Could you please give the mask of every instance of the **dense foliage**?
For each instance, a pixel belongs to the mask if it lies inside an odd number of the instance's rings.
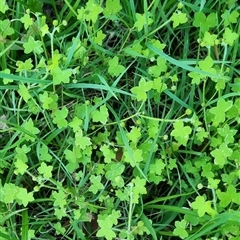
[[[240,57],[239,36],[240,30],[239,7],[236,0],[215,1],[133,0],[43,0],[0,0],[0,238],[10,240],[51,239],[140,239],[235,240],[240,239],[240,145],[239,135],[240,113]]]

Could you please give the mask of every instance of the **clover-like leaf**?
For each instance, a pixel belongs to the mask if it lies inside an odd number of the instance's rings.
[[[30,59],[28,59],[24,62],[20,61],[17,61],[16,64],[17,67],[16,72],[21,72],[31,70],[33,68],[32,59],[28,58]]]
[[[103,154],[104,158],[104,162],[106,163],[110,163],[112,160],[113,159],[114,159],[116,155],[110,147],[106,144],[102,145],[100,149]]]
[[[39,99],[43,104],[43,108],[46,109],[56,110],[58,106],[57,100],[58,102],[58,95],[53,93],[49,93],[46,91],[44,91],[43,94],[39,94]]]
[[[37,170],[38,170],[39,174],[42,174],[44,178],[47,178],[48,179],[52,177],[52,174],[53,166],[47,166],[45,162],[42,162],[40,166]]]
[[[223,14],[221,16],[224,21],[224,27],[226,27],[233,23],[237,23],[239,15],[238,11],[237,10],[233,10],[230,14],[229,10],[225,10]]]
[[[105,40],[106,34],[103,33],[102,30],[100,30],[97,32],[97,36],[95,37],[94,38],[94,42],[99,45],[101,46],[103,42],[104,38]]]
[[[66,228],[63,227],[60,222],[57,222],[57,223],[53,225],[53,226],[55,230],[57,235],[64,234],[66,232]]]
[[[223,37],[224,42],[231,46],[232,46],[234,42],[239,36],[240,35],[235,32],[232,32],[230,28],[226,27],[224,32]]]
[[[46,23],[42,25],[40,29],[41,33],[42,38],[43,37],[47,34],[49,33],[49,27]]]
[[[171,136],[174,136],[175,138],[178,142],[180,144],[184,146],[186,146],[187,142],[192,131],[191,127],[187,126],[184,126],[184,123],[182,121],[178,121],[173,124],[174,130],[171,132]]]
[[[224,98],[220,98],[217,103],[217,106],[210,109],[209,110],[213,115],[212,121],[214,126],[218,126],[221,123],[225,121],[226,113],[231,107],[233,103],[232,101],[225,101],[225,99]]]
[[[160,93],[166,90],[167,88],[167,86],[163,81],[161,77],[156,77],[158,78],[154,78],[153,83],[152,89],[156,90],[159,94]]]
[[[213,178],[214,176],[214,174],[212,170],[212,165],[210,164],[202,164],[202,171],[201,175],[202,177]]]
[[[76,131],[80,130],[80,126],[82,125],[83,121],[76,116],[75,116],[71,122],[70,121],[69,125],[73,130],[73,132],[78,132]]]
[[[182,13],[182,12],[178,10],[177,12],[174,12],[171,18],[171,19],[173,22],[173,28],[175,28],[181,24],[182,24],[186,23],[188,19],[186,13]]]
[[[192,84],[197,84],[197,85],[201,83],[202,81],[206,76],[202,74],[200,74],[196,72],[192,72],[188,73],[188,75],[191,79],[192,77]]]
[[[40,132],[40,130],[36,127],[35,127],[32,119],[31,118],[27,121],[25,121],[25,123],[23,125],[24,129],[25,129],[33,135],[34,135],[34,136]],[[33,140],[34,142],[36,138],[26,133],[25,136],[26,140],[29,141],[29,140],[33,142]]]
[[[116,15],[122,8],[120,1],[121,0],[106,0],[106,4],[104,5],[106,5],[103,11],[104,16],[108,18],[112,19],[114,15]]]
[[[5,183],[2,189],[1,187],[0,190],[4,190],[0,192],[1,194],[1,199],[2,199],[4,203],[8,204],[9,203],[13,203],[13,202],[16,198],[16,196],[19,191],[19,187],[11,183]]]
[[[84,13],[85,13],[85,17],[86,21],[92,21],[93,23],[97,23],[96,22],[98,18],[99,14],[103,12],[103,8],[98,4],[94,1],[96,0],[89,0],[86,5],[86,7]]]
[[[148,172],[153,173],[157,175],[162,175],[162,171],[163,171],[166,165],[163,161],[162,159],[158,159],[154,162],[156,163],[150,164],[149,170],[151,170]]]
[[[158,57],[157,60],[157,65],[152,66],[148,68],[148,70],[149,74],[150,74],[154,77],[159,77],[162,72],[166,72],[167,70],[166,60],[161,57]]]
[[[98,215],[98,219],[97,221],[99,225],[100,228],[97,233],[97,237],[104,237],[108,240],[111,240],[116,237],[116,233],[113,231],[112,227],[118,223],[118,220],[120,216],[121,216],[120,211],[112,210],[111,214],[107,215]]]
[[[16,169],[15,171],[14,169],[14,173],[16,174],[20,173],[22,176],[28,168],[28,165],[23,162],[20,158],[18,158],[14,165],[15,165]]]
[[[14,34],[14,30],[11,26],[10,28],[11,23],[9,19],[6,19],[2,21],[0,19],[0,34],[3,39],[7,38],[6,37],[11,35]]]
[[[210,46],[214,46],[216,42],[217,38],[217,35],[213,34],[210,34],[207,30],[204,34],[204,36],[200,45],[203,47],[205,46],[209,47]]]
[[[101,182],[101,176],[99,175],[97,176],[93,175],[90,177],[91,185],[88,190],[93,193],[95,194],[100,190],[104,189],[104,185]]]
[[[114,77],[115,75],[116,77],[119,76],[125,69],[125,67],[119,64],[119,58],[116,56],[114,56],[110,61],[109,59],[108,65],[109,65],[108,69],[108,73],[112,76]]]
[[[147,94],[146,94],[151,88],[152,90],[153,85],[153,81],[151,81],[145,82],[147,81],[143,78],[141,78],[139,82],[139,86],[138,86],[131,88],[131,92],[136,95],[138,101],[146,101],[147,97]]]
[[[68,127],[66,126],[68,126],[68,122],[67,122],[66,118],[68,115],[68,110],[64,105],[60,111],[59,109],[55,111],[54,110],[53,117],[54,115],[53,119],[53,123],[57,124],[58,128]]]
[[[72,71],[70,69],[62,70],[61,70],[58,66],[54,68],[51,72],[51,73],[53,77],[53,84],[56,85],[57,85],[63,82],[64,83],[69,83],[70,81],[70,76],[72,75]]]
[[[195,200],[195,201],[190,204],[192,208],[197,210],[198,214],[199,217],[203,217],[205,214],[206,213],[211,214],[209,215],[213,216],[217,213],[216,212],[211,206],[211,201],[205,201],[205,200],[204,196],[197,196]]]
[[[123,172],[125,168],[125,167],[122,163],[118,162],[117,163],[113,162],[110,163],[105,166],[106,173],[105,175],[108,180],[111,180],[112,184],[112,186],[116,186],[120,188],[120,187],[124,187],[124,180],[122,176],[121,175]]]
[[[201,32],[203,32],[203,33],[207,31],[211,28],[215,28],[213,27],[217,26],[217,14],[213,12],[211,13],[206,17],[206,16],[202,11],[200,12],[195,12],[194,17],[193,26],[198,27],[200,27]]]
[[[146,226],[145,226],[143,221],[138,221],[137,226],[133,226],[133,232],[136,236],[136,234],[141,235],[145,234],[143,233],[150,234],[150,232]]]
[[[63,217],[67,216],[67,215],[66,211],[64,207],[59,208],[55,207],[54,210],[54,214],[60,221]]]
[[[0,3],[0,12],[2,12],[4,14],[9,8],[9,7],[5,0],[1,0]]]
[[[18,203],[23,205],[25,207],[29,204],[27,203],[34,201],[33,192],[27,192],[26,188],[19,188],[18,193],[16,195],[16,199]]]
[[[219,203],[221,207],[225,208],[232,202],[233,202],[239,205],[240,203],[240,193],[236,190],[235,186],[231,185],[227,187],[227,191],[226,192],[222,192],[219,190],[216,191],[217,195],[220,200],[220,203]]]
[[[39,159],[42,161],[50,162],[52,158],[52,156],[48,153],[49,151],[48,147],[44,144],[42,144],[42,145],[39,149]]]
[[[146,180],[144,179],[138,178],[140,177],[136,177],[136,178],[132,180],[132,182],[134,185],[132,188],[133,198],[133,202],[137,204],[139,203],[139,201],[140,195],[145,194],[147,193],[145,185],[146,185]]]
[[[92,143],[91,144],[91,139],[89,137],[83,136],[83,133],[81,129],[79,129],[75,134],[75,142],[76,146],[78,146],[83,150],[84,150],[88,147],[86,146],[90,146]]]
[[[136,27],[138,31],[141,31],[145,25],[146,26],[151,25],[153,22],[153,20],[150,16],[149,18],[150,13],[148,12],[144,14],[142,14],[136,13],[136,19],[137,19],[134,25],[134,27]]]
[[[64,152],[65,156],[69,163],[66,166],[66,167],[70,173],[73,173],[79,166],[79,161],[82,156],[81,148],[78,146],[74,146],[72,151],[69,149],[65,149]]]
[[[226,143],[224,141],[219,147],[218,149],[215,149],[209,153],[214,157],[214,163],[220,167],[222,168],[227,162],[227,158],[231,156],[232,152],[232,149],[228,147]]]
[[[181,220],[183,221],[175,221],[175,227],[176,227],[173,232],[174,235],[178,236],[182,239],[184,239],[188,237],[188,232],[186,230],[187,223],[185,219]]]
[[[20,21],[24,24],[24,28],[27,30],[29,27],[30,26],[33,24],[33,19],[31,18],[29,13],[25,13],[23,17],[20,18]]]
[[[195,130],[197,130],[196,134],[196,138],[201,144],[204,140],[205,139],[209,136],[209,133],[205,131],[205,129],[201,127],[199,127]]]
[[[20,148],[21,147],[16,147],[15,149],[16,153],[15,158],[18,159],[18,158],[22,160],[24,163],[28,162],[28,160],[27,153],[31,151],[31,148],[27,147],[25,144]]]
[[[126,134],[128,139],[134,143],[135,145],[141,136],[141,132],[139,128],[135,127],[133,127],[130,132],[131,133],[128,133]]]
[[[9,83],[13,82],[13,80],[9,78],[3,78],[3,82],[5,85]],[[0,75],[2,73],[11,74],[11,73],[10,69],[6,69],[8,68],[4,69],[3,71],[0,71]]]
[[[59,207],[64,209],[65,206],[67,202],[66,201],[67,195],[61,188],[60,191],[59,189],[57,193],[57,191],[53,191],[52,194],[52,195],[55,200],[54,199],[54,204],[52,204],[56,207],[57,206],[59,206]]]
[[[91,113],[93,122],[101,122],[102,124],[106,124],[106,123],[108,119],[109,113],[108,115],[108,110],[105,104],[99,107],[101,108],[99,110],[95,110]]]
[[[29,99],[31,99],[31,96],[28,89],[27,88],[24,84],[19,84],[19,87],[18,92],[21,97],[22,97],[25,102],[28,102]]]
[[[226,144],[233,143],[234,143],[235,139],[234,137],[237,132],[237,130],[235,129],[230,129],[230,126],[227,124],[225,124],[224,127],[220,128],[217,129],[217,131],[220,136],[224,137],[224,141]]]
[[[214,179],[211,177],[209,178],[208,179],[208,188],[217,189],[218,189],[218,185],[220,182],[220,180],[218,179]]]
[[[211,57],[209,56],[208,56],[203,60],[199,61],[199,65],[200,69],[205,70],[203,71],[209,72],[215,74],[216,72],[216,71],[213,67],[212,69],[213,65],[213,61]]]
[[[43,45],[41,41],[37,40],[36,42],[32,36],[29,37],[27,42],[23,44],[24,49],[24,53],[28,54],[32,52],[37,54],[41,54],[43,51],[42,45]]]
[[[135,165],[138,164],[138,163],[143,161],[142,150],[140,149],[135,149],[137,150],[133,150],[132,157],[126,150],[126,153],[125,151],[123,155],[124,157],[124,161],[130,163],[131,166],[133,167],[137,166]]]

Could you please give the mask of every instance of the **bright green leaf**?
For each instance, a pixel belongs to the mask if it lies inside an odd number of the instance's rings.
[[[173,124],[174,129],[171,133],[171,136],[174,136],[175,138],[178,142],[180,144],[184,146],[188,145],[187,144],[187,142],[192,131],[191,127],[187,126],[184,126],[184,123],[182,121],[178,121]]]
[[[24,62],[21,61],[17,61],[16,64],[17,67],[16,72],[19,72],[31,70],[33,68],[32,59],[28,58],[30,59],[28,59]]]
[[[131,181],[135,184],[134,185],[132,189],[133,197],[133,202],[137,204],[139,203],[139,201],[140,195],[145,194],[147,194],[146,187],[145,188],[146,182],[146,180],[145,179],[141,179],[138,177],[137,177]]]
[[[176,227],[173,232],[174,235],[178,236],[182,239],[184,239],[188,237],[188,232],[185,230],[186,228],[187,223],[185,219],[181,220],[183,221],[175,221],[175,225]]]
[[[220,98],[217,103],[217,105],[216,107],[212,107],[209,111],[213,114],[213,118],[211,119],[213,123],[214,126],[218,126],[221,123],[225,121],[225,117],[226,113],[231,107],[233,103],[231,102],[233,101],[225,101],[225,99],[224,98]]]
[[[42,42],[37,40],[36,42],[32,36],[31,36],[29,37],[27,42],[23,44],[24,49],[24,53],[28,54],[32,52],[37,54],[41,54],[43,52],[42,43]]]
[[[60,84],[61,83],[69,83],[70,81],[70,76],[72,75],[72,71],[70,69],[62,70],[57,66],[58,67],[56,67],[51,71],[53,78],[53,84],[56,85]]]
[[[231,46],[232,46],[234,42],[239,36],[239,34],[236,34],[238,33],[231,31],[228,27],[226,28],[225,29],[225,30],[223,34],[223,38],[224,42]]]
[[[115,159],[116,154],[114,153],[112,149],[110,149],[109,145],[105,144],[103,145],[102,145],[100,149],[103,154],[104,158],[104,162],[106,163],[110,163],[113,159]]]
[[[198,216],[200,217],[202,217],[206,214],[205,213],[211,214],[209,215],[213,216],[217,213],[216,212],[211,206],[211,202],[209,201],[205,201],[205,198],[202,196],[197,196],[194,202],[191,203],[191,206],[192,208],[197,210],[198,212]]]
[[[90,179],[91,183],[91,185],[88,190],[94,194],[95,194],[100,190],[104,189],[104,186],[101,182],[101,176],[97,176],[91,175]]]
[[[136,144],[141,136],[141,132],[139,128],[135,127],[133,127],[130,132],[131,133],[128,133],[126,134],[128,139],[134,143],[135,144]]]
[[[147,26],[152,24],[153,23],[153,19],[149,17],[150,13],[148,12],[144,14],[142,14],[136,13],[136,19],[137,19],[134,25],[134,27],[136,27],[139,32],[143,29],[144,26]]]
[[[5,0],[0,0],[0,12],[4,13],[3,14],[9,9],[8,5]]]
[[[68,121],[67,123],[66,117],[68,116],[68,110],[64,105],[60,111],[59,109],[53,112],[53,123],[57,124],[57,125],[59,129],[65,127],[69,126],[68,125]]]
[[[108,115],[108,110],[105,104],[99,107],[101,108],[99,110],[95,110],[90,114],[92,114],[92,118],[93,122],[101,122],[102,124],[106,124],[106,123],[108,119],[109,113]]]
[[[75,134],[75,142],[76,146],[78,146],[83,150],[84,150],[88,147],[86,146],[90,146],[92,143],[91,144],[91,139],[89,137],[83,136],[83,133],[81,129],[79,129]]]
[[[24,84],[19,84],[19,87],[18,92],[21,97],[22,97],[25,102],[28,102],[29,99],[31,99],[31,96],[28,89],[27,88]]]
[[[28,165],[24,163],[21,159],[18,158],[16,162],[15,163],[16,170],[14,172],[15,174],[19,174],[19,172],[22,176],[28,168]]]
[[[85,16],[86,21],[91,21],[95,24],[99,17],[99,14],[103,12],[103,9],[99,4],[95,3],[95,0],[89,0],[86,5],[85,12],[84,10]]]
[[[70,121],[69,125],[73,130],[73,132],[77,132],[80,128],[80,127],[83,123],[83,121],[77,117],[75,116],[71,122]]]
[[[67,204],[66,200],[67,196],[65,192],[61,189],[59,190],[57,191],[59,192],[54,191],[53,190],[52,195],[55,200],[54,199],[54,204],[52,204],[56,207],[57,206],[59,206],[59,207],[64,209],[66,204]]]
[[[181,11],[176,11],[178,12],[174,12],[171,18],[171,19],[173,22],[173,28],[175,28],[181,24],[182,24],[186,23],[188,19],[186,13],[182,13]]]
[[[147,81],[143,78],[141,78],[139,82],[139,86],[138,86],[131,88],[131,92],[136,95],[138,101],[146,101],[147,97],[146,91],[147,93],[151,88],[152,90],[153,85],[153,81],[151,81],[145,82]]]
[[[108,65],[109,65],[108,69],[108,73],[112,76],[114,77],[115,75],[116,77],[119,76],[125,69],[125,67],[119,64],[119,58],[116,56],[114,56],[110,61],[109,59]]]
[[[16,195],[17,200],[19,204],[21,204],[25,207],[29,204],[27,203],[34,201],[33,192],[29,192],[29,194],[25,188],[19,188],[19,190],[17,194]]]
[[[225,143],[226,142],[222,143],[218,149],[215,149],[209,153],[214,157],[214,163],[220,167],[221,169],[227,162],[227,158],[231,156],[232,152],[232,149],[228,148],[227,144]]]
[[[11,26],[10,28],[11,23],[9,19],[6,19],[2,21],[0,19],[0,34],[3,39],[7,38],[6,37],[11,35],[14,34],[14,30]]]
[[[25,121],[25,123],[23,125],[24,128],[33,135],[35,135],[39,133],[41,131],[36,127],[35,127],[32,119],[31,118],[27,120],[29,121]],[[25,136],[26,140],[29,141],[29,140],[33,142],[33,140],[34,142],[36,138],[35,138],[31,136],[26,133]]]
[[[138,163],[143,161],[142,152],[142,150],[140,149],[135,149],[137,150],[133,150],[133,156],[132,156],[127,152],[128,151],[124,152],[123,157],[124,155],[124,161],[130,163],[131,166],[133,167],[137,166],[135,165],[138,164]]]
[[[52,174],[53,166],[47,166],[46,163],[42,162],[40,166],[37,170],[38,170],[39,174],[42,174],[44,178],[48,179],[52,177]]]
[[[51,161],[52,157],[48,152],[49,150],[47,146],[43,144],[42,145],[39,149],[39,160],[49,162]]]
[[[94,38],[94,42],[99,45],[101,46],[103,42],[104,38],[105,40],[106,34],[103,33],[101,29],[100,31],[97,32],[97,36],[95,37]]]
[[[106,6],[104,10],[103,11],[103,15],[104,13],[105,17],[112,19],[112,17],[118,13],[122,8],[120,1],[121,0],[106,0]]]
[[[20,20],[23,24],[24,22],[24,28],[27,30],[29,27],[30,26],[33,24],[33,20],[30,16],[30,14],[25,13],[23,17],[20,18]]]

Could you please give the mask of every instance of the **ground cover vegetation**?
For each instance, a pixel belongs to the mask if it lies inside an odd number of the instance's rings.
[[[87,0],[43,0],[0,0],[0,203],[0,238],[9,240],[48,239],[128,239],[180,239],[195,240],[240,239],[240,166],[240,143],[239,139],[240,107],[240,57],[239,37],[240,29],[239,6],[235,0],[184,1],[164,0]]]

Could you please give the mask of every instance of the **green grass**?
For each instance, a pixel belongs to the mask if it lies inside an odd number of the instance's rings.
[[[31,1],[9,0],[0,0],[0,238],[9,240],[48,239],[108,239],[181,239],[194,240],[207,239],[236,240],[240,238],[239,144],[240,90],[239,65],[240,59],[239,36],[240,28],[237,1],[190,1],[178,2],[170,0],[138,1],[131,0],[83,1],[78,0],[48,1]]]

